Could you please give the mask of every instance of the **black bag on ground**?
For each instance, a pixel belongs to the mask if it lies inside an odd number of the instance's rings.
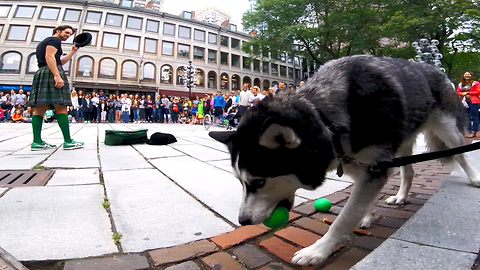
[[[172,143],[177,142],[176,138],[171,134],[158,132],[153,133],[150,138],[147,142],[147,144],[154,145],[164,145]]]
[[[147,133],[148,129],[141,129],[137,130],[128,131],[114,130],[105,130],[105,145],[111,145],[109,146],[118,145],[142,144],[148,141]]]

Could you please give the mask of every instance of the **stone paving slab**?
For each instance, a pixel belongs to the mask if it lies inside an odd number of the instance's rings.
[[[21,261],[40,260],[54,260],[72,258],[80,258],[118,252],[117,248],[113,242],[111,226],[108,214],[102,206],[104,193],[102,185],[89,185],[91,186],[59,187],[25,187],[12,189],[0,198],[0,245]]]
[[[7,188],[0,188],[0,196],[4,194],[3,193],[7,191],[9,189]]]
[[[232,174],[216,168],[190,157],[186,156],[184,157],[176,157],[151,160],[151,163],[162,172],[192,194],[201,201],[234,224],[238,224],[238,210],[241,202],[242,190],[241,184]]]
[[[1,158],[0,159],[0,170],[27,170],[31,169],[36,165],[38,164],[44,160],[49,156],[47,155],[34,155],[26,156],[28,155],[22,156],[14,156],[8,155],[10,156],[5,156]]]
[[[233,230],[231,226],[204,207],[197,201],[182,190],[170,180],[156,170],[132,170],[128,171],[110,171],[104,172],[104,179],[110,206],[117,230],[123,236],[120,242],[124,252],[139,252],[149,249],[172,246],[210,237]]]
[[[226,160],[230,160],[230,154],[226,153],[227,152],[217,150],[212,148],[200,145],[183,145],[181,146],[173,146],[175,149],[195,158],[202,161]]]
[[[99,184],[100,182],[99,170],[97,169],[75,169],[63,170],[59,169],[55,171],[55,173],[52,177],[47,184],[47,186],[66,185],[80,185],[95,184]]]
[[[137,153],[138,154],[126,157],[117,158],[109,157],[101,157],[101,161],[102,171],[128,170],[137,169],[149,169],[153,167],[141,156]]]
[[[100,166],[99,162],[97,158],[75,159],[66,158],[64,159],[50,159],[50,158],[41,164],[46,168],[99,168]],[[79,152],[81,151],[75,150],[68,150],[71,151],[75,151]],[[68,151],[62,149],[58,151]]]
[[[351,269],[356,270],[386,269],[399,270],[409,269],[416,270],[425,270],[429,269],[433,270],[444,269],[470,269],[476,257],[475,254],[461,252],[449,250],[402,241],[394,239],[389,239],[371,253]]]
[[[149,264],[147,258],[138,254],[130,254],[126,255],[119,255],[111,257],[105,258],[95,259],[73,260],[65,262],[64,270],[116,270],[120,269],[125,270],[137,270],[149,268]]]
[[[179,156],[184,156],[185,154],[173,148],[169,145],[155,145],[141,144],[139,145],[133,145],[134,148],[141,153],[144,157],[148,159],[161,158]]]
[[[193,143],[209,147],[226,153],[229,153],[228,149],[225,144],[219,142],[209,137],[208,138],[200,137],[189,136],[184,139]]]

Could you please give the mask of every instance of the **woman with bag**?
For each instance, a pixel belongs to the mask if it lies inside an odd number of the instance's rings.
[[[465,101],[468,106],[468,129],[470,133],[465,137],[472,138],[476,137],[476,133],[478,130],[480,122],[479,118],[480,98],[480,84],[478,81],[474,81],[472,72],[467,71],[462,74],[461,80],[456,90],[461,99]]]

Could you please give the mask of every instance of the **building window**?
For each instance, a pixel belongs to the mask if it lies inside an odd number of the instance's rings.
[[[189,57],[190,46],[188,45],[182,44],[178,44],[178,48],[177,55],[178,57],[182,57],[189,58],[190,56]]]
[[[243,84],[249,84],[247,85],[251,86],[251,78],[247,76],[246,75],[243,79]]]
[[[77,72],[77,76],[82,77],[93,77],[93,59],[87,56],[83,56],[78,59],[78,65]]]
[[[286,66],[281,65],[280,68],[280,76],[286,77],[287,75],[287,71]]]
[[[228,65],[228,55],[230,54],[223,52],[221,52],[221,61],[220,63],[224,65]]]
[[[216,83],[216,73],[214,71],[210,71],[208,74],[208,88],[215,89],[217,88]]]
[[[243,69],[250,70],[251,70],[251,63],[249,58],[247,57],[243,57]]]
[[[130,36],[126,35],[125,37],[124,44],[124,49],[126,50],[139,51],[140,39],[140,37]]]
[[[278,60],[283,61],[281,62],[286,62],[286,54],[283,52],[279,54],[279,56]]]
[[[36,53],[33,53],[29,55],[27,61],[27,73],[33,73],[37,72],[38,68],[38,64],[37,57]]]
[[[132,7],[133,5],[133,0],[122,0],[121,2],[121,6],[126,7]]]
[[[270,84],[269,80],[264,80],[263,83],[263,88],[264,90],[268,90],[270,88]]]
[[[159,27],[159,22],[157,21],[152,20],[148,19],[147,18],[146,29],[148,31],[158,33]]]
[[[229,47],[227,46],[229,46],[228,42],[229,44],[229,37],[221,35],[220,38],[220,42],[221,46]]]
[[[205,49],[200,47],[196,47],[195,45],[194,50],[193,59],[198,60],[204,60],[204,53]]]
[[[240,49],[240,40],[233,38],[231,40],[231,48],[234,49]]]
[[[87,32],[91,34],[92,35],[92,39],[90,45],[88,46],[96,46],[97,44],[98,35],[98,31],[85,30],[82,32]]]
[[[183,38],[187,38],[190,39],[191,35],[191,29],[190,27],[180,26],[179,25],[178,32],[178,36]]]
[[[174,24],[164,23],[164,25],[163,34],[168,35],[174,36],[175,34],[175,26]]]
[[[34,13],[36,9],[36,7],[34,6],[18,6],[16,12],[14,16],[16,18],[33,18]]]
[[[173,42],[163,41],[162,44],[162,54],[167,55],[173,55],[173,48],[174,44]]]
[[[260,86],[261,82],[259,78],[255,78],[254,81],[254,86],[256,86],[260,88],[261,86],[261,84]]]
[[[295,78],[297,79],[301,79],[301,73],[300,69],[295,69]]]
[[[202,69],[198,69],[196,70],[195,81],[195,85],[199,87],[204,87],[204,71]]]
[[[28,29],[29,31],[29,26],[11,25],[7,36],[7,40],[18,40],[25,41],[27,37]]]
[[[11,5],[0,5],[0,17],[8,17],[9,13],[11,9]]]
[[[185,83],[185,78],[184,74],[185,76],[184,66],[179,66],[176,71],[177,81],[177,85],[181,85]]]
[[[240,67],[240,57],[241,56],[232,54],[231,57],[231,63],[233,67]]]
[[[154,39],[145,38],[145,40],[144,51],[148,53],[152,53],[156,54],[157,52],[157,41],[158,40]]]
[[[263,62],[262,69],[263,67],[263,73],[269,74],[267,73],[269,73],[269,69],[270,63],[266,62]]]
[[[161,68],[161,83],[170,84],[172,84],[173,69],[172,68],[170,65],[163,65]]]
[[[80,10],[70,9],[66,9],[65,12],[63,20],[66,21],[78,22],[80,17],[81,12]]]
[[[87,11],[87,14],[85,19],[85,23],[100,24],[101,19],[102,15],[102,13],[100,12],[91,11]]]
[[[71,61],[69,61],[62,66],[62,67],[66,75],[69,75],[70,73],[70,67]]]
[[[121,79],[124,80],[138,80],[137,73],[138,75],[137,69],[138,67],[136,63],[132,61],[124,61],[122,65],[122,75]]]
[[[108,13],[107,14],[105,24],[105,25],[121,27],[122,26],[123,16],[123,15]]]
[[[99,78],[103,78],[116,79],[117,68],[117,64],[115,60],[109,58],[105,58],[101,60],[100,59],[99,72]]]
[[[41,19],[56,20],[58,19],[59,11],[60,13],[60,8],[44,7],[41,10],[39,18]]]
[[[213,50],[208,50],[208,62],[211,63],[217,63],[217,51]]]
[[[294,69],[290,67],[288,67],[288,76],[289,78],[293,78],[294,73]]]
[[[102,47],[118,48],[119,46],[119,41],[120,35],[118,34],[104,32],[103,35],[102,43]]]
[[[229,77],[227,73],[222,73],[221,76],[221,83],[220,88],[226,90],[230,89],[229,88]]]
[[[141,18],[129,16],[127,18],[127,22],[126,26],[127,28],[136,29],[142,29],[143,19]]]
[[[205,40],[205,31],[196,29],[194,31],[194,38],[195,40],[204,42]]]
[[[231,88],[232,90],[236,90],[240,89],[239,85],[240,81],[240,77],[239,76],[235,74],[236,75],[232,75],[231,84]]]
[[[12,73],[19,74],[20,72],[21,63],[22,59],[22,55],[20,53],[16,52],[7,52],[1,55],[1,63],[0,72],[3,73]]]
[[[37,42],[41,42],[42,41],[46,38],[52,36],[52,32],[54,28],[46,27],[36,27],[33,39],[33,41]]]
[[[145,63],[143,69],[143,81],[148,81],[150,82],[155,81],[155,74],[156,69],[154,64],[150,63]]]
[[[208,43],[213,44],[217,44],[217,34],[212,33],[208,33]]]
[[[287,58],[287,62],[291,64],[292,62],[293,64],[293,56],[289,55]]]
[[[300,61],[299,57],[295,56],[294,59],[294,65],[299,66],[300,65]]]
[[[271,75],[279,76],[278,75],[278,64],[273,64],[272,62],[271,67]]]
[[[260,72],[260,61],[258,60],[254,60],[253,63],[253,70],[256,72]]]

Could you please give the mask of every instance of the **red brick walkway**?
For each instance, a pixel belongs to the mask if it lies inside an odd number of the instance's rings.
[[[333,269],[337,270],[348,269],[367,255],[391,235],[422,207],[425,203],[439,188],[450,172],[436,161],[430,161],[414,165],[415,175],[412,188],[405,206],[386,205],[385,200],[388,196],[396,194],[400,184],[400,175],[394,175],[388,182],[380,194],[376,208],[379,217],[369,230],[356,230],[348,243],[338,249],[322,266],[300,268],[289,263],[295,252],[312,244],[326,233],[331,223],[341,210],[350,194],[352,187],[326,196],[333,204],[329,214],[316,212],[311,201],[294,208],[290,214],[290,221],[285,227],[278,230],[271,230],[262,225],[240,227],[234,231],[211,238],[179,246],[148,251],[138,254],[118,254],[106,257],[81,260],[75,260],[75,268],[71,262],[57,262],[43,268],[36,265],[30,265],[29,269],[121,269],[125,270],[138,269],[197,270],[195,269],[228,270],[247,269],[254,270],[309,269]],[[141,264],[140,257],[147,257],[149,265]]]

